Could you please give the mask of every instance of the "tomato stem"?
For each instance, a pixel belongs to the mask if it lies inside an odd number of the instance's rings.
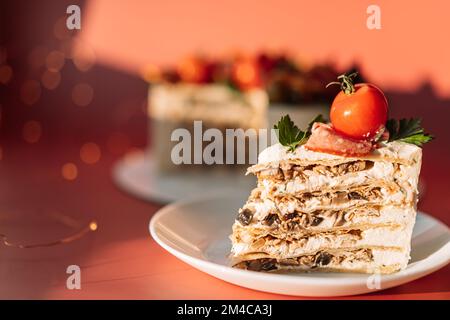
[[[331,82],[326,85],[326,89],[327,88],[331,85],[336,85],[334,84],[340,85],[341,89],[345,94],[350,95],[354,93],[355,89],[353,81],[354,79],[358,74],[357,72],[354,72],[348,75],[344,74],[337,77],[338,81]]]

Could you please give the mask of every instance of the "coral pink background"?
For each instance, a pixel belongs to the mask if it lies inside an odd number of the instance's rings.
[[[198,0],[186,1],[169,0],[165,1],[131,0],[125,3],[120,1],[97,0],[88,2],[82,21],[82,37],[92,45],[100,59],[108,64],[135,72],[149,64],[161,64],[172,63],[182,56],[197,51],[215,54],[223,54],[237,49],[251,51],[262,49],[284,49],[300,55],[305,61],[335,60],[339,66],[345,67],[354,61],[358,62],[369,79],[383,87],[414,90],[424,81],[430,81],[439,95],[450,96],[450,46],[446,35],[450,32],[450,2],[445,0],[393,1],[380,0],[334,1],[329,0],[313,1],[295,0],[241,1],[237,0],[219,1]],[[366,26],[367,8],[371,3],[381,7],[382,30],[369,30]]]

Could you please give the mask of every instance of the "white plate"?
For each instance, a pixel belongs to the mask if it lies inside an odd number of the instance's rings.
[[[180,259],[196,268],[213,276],[234,284],[257,290],[281,294],[307,296],[339,296],[360,294],[385,289],[403,284],[424,276],[446,265],[450,260],[450,231],[443,223],[423,213],[418,214],[413,234],[411,260],[407,268],[400,272],[389,275],[382,275],[377,279],[366,274],[338,273],[303,273],[283,274],[263,273],[231,268],[227,257],[231,246],[228,236],[237,211],[247,198],[247,193],[237,195],[217,195],[180,202],[165,207],[155,214],[150,223],[150,232],[155,241],[165,249]]]
[[[164,174],[157,172],[154,161],[149,153],[145,153],[142,151],[137,151],[127,155],[114,166],[113,173],[114,180],[121,189],[139,198],[146,200],[167,203],[204,194],[206,185],[208,192],[238,190],[243,193],[249,194],[250,190],[254,188],[256,184],[254,177],[244,175],[245,169],[235,171],[226,169],[222,170],[188,170],[170,174]]]

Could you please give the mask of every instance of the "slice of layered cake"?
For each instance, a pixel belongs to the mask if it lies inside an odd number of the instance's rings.
[[[330,110],[331,123],[326,123],[322,117],[316,117],[305,131],[300,130],[288,116],[283,117],[274,128],[278,130],[278,143],[264,150],[259,156],[258,163],[247,170],[258,177],[257,187],[253,190],[247,202],[239,211],[231,236],[233,265],[240,268],[257,271],[290,270],[313,270],[372,273],[392,273],[406,268],[410,257],[412,233],[415,221],[422,153],[420,146],[434,138],[424,132],[418,119],[387,120],[388,108],[387,101],[382,91],[371,84],[353,84],[356,73],[337,77],[342,90],[336,96]]]
[[[406,267],[409,259],[411,236],[416,214],[417,186],[421,162],[421,149],[414,145],[402,142],[391,142],[363,157],[346,157],[311,151],[302,146],[291,152],[279,144],[269,147],[260,154],[258,163],[247,170],[258,177],[258,184],[239,213],[233,228],[232,240],[233,244],[232,253],[237,267],[259,271],[286,269],[392,273]]]

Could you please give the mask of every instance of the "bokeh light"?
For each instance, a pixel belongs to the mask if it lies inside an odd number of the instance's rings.
[[[101,151],[98,145],[92,142],[88,142],[83,145],[80,150],[80,156],[81,160],[87,164],[94,164],[98,162],[100,160],[101,156]]]
[[[13,72],[12,68],[8,65],[1,65],[0,68],[0,83],[5,84],[6,84],[11,80],[13,73]]]
[[[73,163],[70,163],[70,162],[63,165],[61,171],[62,177],[66,180],[72,181],[76,179],[78,175],[78,170],[77,166]]]
[[[71,56],[74,64],[78,70],[85,72],[92,68],[96,61],[96,56],[94,51],[91,46],[90,46],[84,42],[78,40],[73,44],[72,49]]]
[[[42,128],[41,124],[37,121],[33,120],[26,122],[23,127],[22,134],[25,141],[31,144],[33,143],[37,143],[40,139],[42,134]]]
[[[89,229],[92,231],[96,231],[98,229],[98,225],[97,222],[93,221],[89,224]]]
[[[57,88],[60,83],[61,79],[61,75],[58,71],[45,70],[42,75],[41,78],[41,82],[43,86],[47,89],[52,90],[56,88]]]
[[[47,56],[45,61],[47,69],[51,71],[59,71],[61,70],[65,63],[65,57],[64,53],[60,51],[55,50],[50,52]]]
[[[75,85],[72,90],[72,99],[74,103],[78,106],[86,106],[90,104],[93,98],[94,94],[94,90],[91,85],[84,83],[80,83],[76,85]]]
[[[24,103],[28,105],[32,105],[36,103],[39,99],[41,94],[41,86],[39,82],[35,80],[26,80],[22,85],[20,91],[20,97],[23,102]]]

